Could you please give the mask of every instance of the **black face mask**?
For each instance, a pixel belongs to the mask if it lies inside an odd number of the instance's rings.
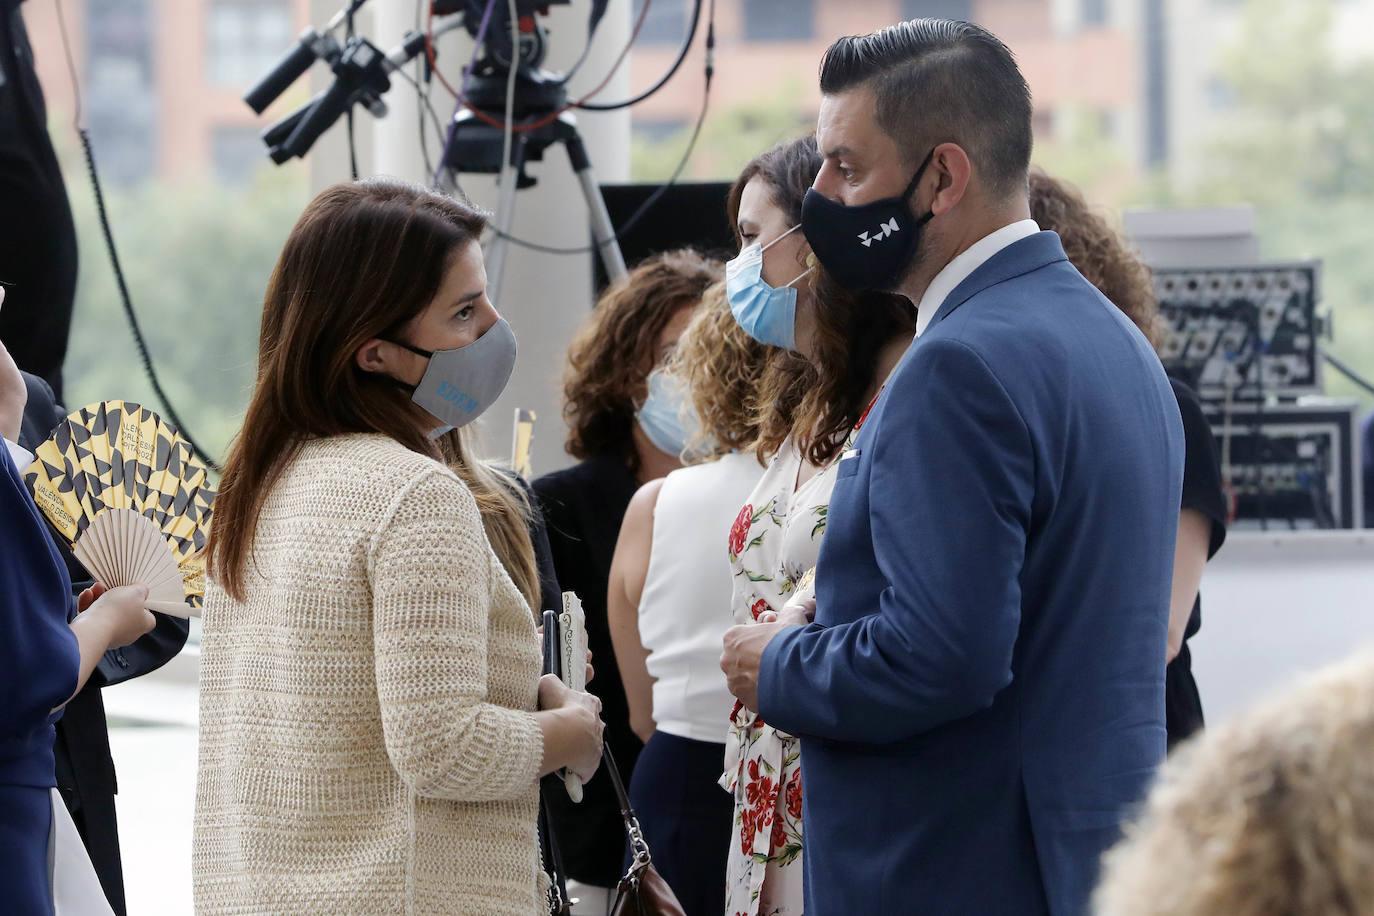
[[[916,253],[921,228],[933,217],[933,210],[918,218],[909,211],[908,202],[933,155],[932,147],[901,195],[854,206],[846,206],[825,197],[812,188],[804,196],[801,223],[803,232],[812,250],[826,271],[843,287],[854,290],[892,290]]]

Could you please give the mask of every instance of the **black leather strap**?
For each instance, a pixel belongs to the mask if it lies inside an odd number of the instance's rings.
[[[611,780],[620,805],[622,817],[628,821],[635,817],[628,794],[620,776],[608,743],[603,743],[603,767]]]
[[[566,791],[563,781],[555,775],[550,775],[541,780],[540,793],[540,807],[538,817],[538,829],[541,858],[544,868],[551,873],[552,881],[557,893],[557,901],[551,901],[551,916],[570,913],[571,908],[566,885],[567,880],[556,837],[552,830],[547,791]]]

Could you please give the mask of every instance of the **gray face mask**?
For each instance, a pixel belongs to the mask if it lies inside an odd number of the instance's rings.
[[[430,360],[424,375],[412,394],[412,400],[444,424],[430,434],[436,436],[473,422],[502,394],[513,372],[517,351],[517,342],[512,330],[504,319],[500,319],[478,339],[462,348],[437,351],[427,351],[401,341],[391,341]]]

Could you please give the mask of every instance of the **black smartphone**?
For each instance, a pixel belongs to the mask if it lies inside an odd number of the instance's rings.
[[[563,675],[561,663],[560,642],[560,627],[557,613],[552,610],[544,610],[542,614],[543,626],[543,674],[556,674],[561,680]]]

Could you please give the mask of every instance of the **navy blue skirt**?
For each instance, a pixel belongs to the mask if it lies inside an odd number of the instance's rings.
[[[48,851],[52,822],[52,798],[50,788],[0,785],[0,873],[0,883],[4,896],[3,911],[17,916],[52,916],[53,904],[48,866]]]
[[[656,731],[641,753],[633,773],[629,793],[657,869],[683,905],[686,916],[721,916],[724,910],[727,854],[732,833],[733,799],[717,782],[723,771],[724,744],[698,741]]]

